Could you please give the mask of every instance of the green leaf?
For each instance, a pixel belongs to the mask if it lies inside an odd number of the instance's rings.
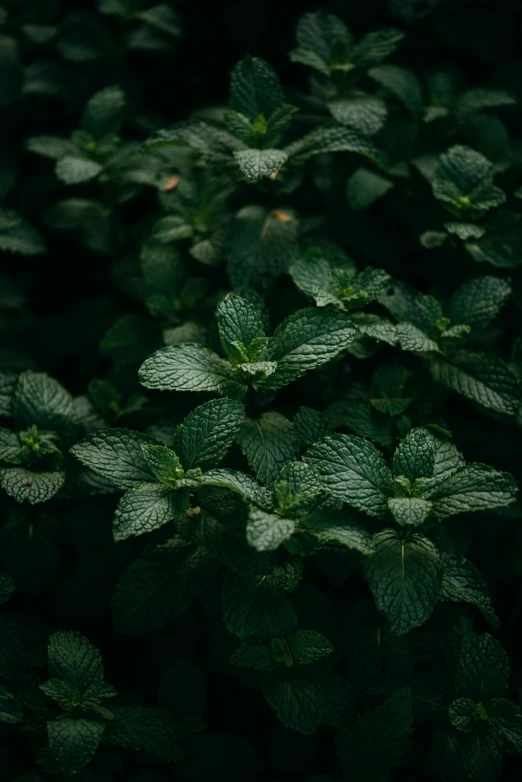
[[[301,16],[297,24],[296,36],[299,47],[290,52],[291,61],[298,62],[313,68],[326,76],[330,76],[331,62],[331,52],[334,45],[340,41],[347,47],[352,44],[352,37],[344,22],[338,16],[321,11],[313,13],[306,13]]]
[[[158,481],[171,488],[175,488],[176,482],[183,477],[184,471],[179,458],[175,452],[165,446],[153,445],[141,445],[143,455],[153,477]]]
[[[277,515],[267,513],[261,509],[251,508],[246,530],[246,537],[248,544],[258,551],[272,551],[277,549],[286,540],[292,536],[295,526],[293,521]]]
[[[104,476],[121,489],[128,489],[146,482],[154,482],[154,476],[142,450],[142,446],[153,445],[156,441],[145,434],[124,429],[109,429],[103,431],[93,432],[71,449],[71,453],[87,467]]]
[[[420,429],[413,429],[409,433],[400,443],[394,455],[393,464],[394,477],[403,476],[413,483],[418,478],[424,477],[429,478],[433,475],[435,460],[432,444],[424,430]]]
[[[0,685],[0,723],[9,724],[15,724],[24,720],[24,716],[23,711],[15,695],[2,685]]]
[[[274,661],[270,645],[262,641],[254,639],[250,639],[241,642],[234,651],[230,659],[230,663],[234,666],[251,668],[258,671],[270,671],[278,667],[278,663]]]
[[[509,700],[496,698],[491,700],[488,706],[488,715],[490,720],[502,735],[514,748],[519,754],[522,753],[522,713],[519,707]]]
[[[274,673],[263,683],[263,694],[269,705],[283,725],[306,735],[312,735],[324,720],[324,716],[327,706],[324,691],[320,684],[302,674],[286,672],[284,674]]]
[[[158,483],[146,483],[135,486],[125,493],[119,502],[114,516],[113,529],[114,540],[119,541],[153,531],[173,520],[189,506],[188,499],[182,492],[174,492],[171,487]]]
[[[399,344],[402,349],[411,352],[427,353],[434,352],[440,352],[439,345],[424,332],[412,323],[399,323],[396,327],[396,331]]]
[[[307,665],[322,659],[332,653],[334,647],[327,638],[317,631],[311,630],[300,630],[289,635],[287,639],[287,643],[293,659],[293,664],[298,665]]]
[[[509,670],[509,665],[507,656],[500,643],[489,634],[485,634],[471,639],[461,652],[456,677],[456,693],[458,697],[470,698],[477,703],[491,699],[503,697],[508,688]]]
[[[450,317],[452,322],[466,324],[472,328],[485,328],[504,306],[511,294],[511,286],[507,280],[491,276],[484,276],[466,282],[459,288],[453,296],[451,302]]]
[[[109,210],[99,201],[77,198],[71,198],[54,203],[45,213],[43,220],[46,225],[55,231],[66,231],[71,233],[75,242],[93,252],[104,254],[109,253],[112,245],[111,230],[109,219]]]
[[[492,509],[508,505],[515,501],[518,488],[516,482],[509,473],[499,472],[488,466],[478,463],[472,463],[452,475],[427,494],[427,498],[433,503],[434,512],[441,517],[453,515],[458,513]]]
[[[355,210],[362,210],[367,208],[394,187],[394,182],[365,168],[361,167],[356,170],[348,180],[346,188],[346,195],[351,208]]]
[[[277,361],[277,370],[262,384],[267,388],[276,389],[287,385],[311,370],[319,367],[331,360],[341,352],[349,347],[357,333],[353,324],[348,317],[332,308],[325,309],[307,309],[298,311],[285,320],[276,330],[270,343],[270,359]]]
[[[296,414],[294,418],[294,429],[302,445],[305,446],[317,441],[329,433],[329,428],[325,416],[320,412],[309,407],[301,406]]]
[[[109,86],[98,92],[90,99],[86,106],[83,114],[81,123],[84,130],[91,134],[95,140],[99,140],[111,134],[118,134],[123,120],[126,101],[125,95],[119,87],[115,86]]]
[[[95,161],[85,157],[66,155],[58,160],[55,170],[58,178],[66,184],[71,185],[82,183],[92,180],[100,174],[103,168],[100,164]]]
[[[91,761],[99,746],[105,729],[104,723],[84,718],[75,718],[67,716],[63,716],[47,723],[47,728],[50,751],[64,773],[70,775],[78,773]]]
[[[477,219],[484,215],[490,208],[501,205],[506,199],[505,193],[493,184],[493,165],[480,153],[468,147],[457,145],[452,147],[440,157],[439,165],[435,172],[432,184],[435,197],[441,201],[446,209],[457,216],[466,219]]]
[[[248,56],[233,67],[230,79],[230,108],[241,113],[251,121],[255,121],[260,114],[267,118],[278,108],[285,103],[284,96],[277,76],[269,64],[261,58]]]
[[[11,417],[12,413],[11,408],[12,398],[17,382],[17,373],[7,370],[0,370],[0,416]]]
[[[58,160],[67,155],[73,155],[78,153],[77,147],[69,140],[58,137],[41,135],[43,136],[34,136],[27,139],[24,145],[28,151],[41,155],[50,159]]]
[[[51,676],[69,683],[74,689],[81,693],[96,682],[103,681],[103,667],[101,655],[98,649],[79,633],[70,631],[59,631],[50,636],[48,650],[48,658],[49,672]]]
[[[430,514],[432,510],[432,502],[423,499],[414,497],[397,497],[388,499],[388,507],[396,523],[402,527],[415,526],[421,526]]]
[[[374,596],[378,610],[384,614],[393,633],[402,635],[421,625],[430,618],[438,598],[442,576],[442,563],[435,545],[423,535],[415,533],[407,537],[392,530],[386,529],[374,536],[375,550],[363,560],[364,573]]]
[[[411,690],[405,687],[396,692],[373,711],[366,711],[358,720],[352,731],[342,731],[337,740],[337,753],[346,778],[354,778],[361,782],[384,782],[389,779],[391,769],[401,764],[402,759],[411,747],[410,737],[413,731],[413,700]],[[378,745],[379,751],[375,752]]]
[[[58,492],[65,482],[65,472],[59,470],[39,472],[29,470],[22,467],[14,467],[0,470],[0,483],[5,492],[19,503],[26,502],[33,504],[48,501]]]
[[[475,726],[471,733],[464,736],[461,741],[460,758],[469,778],[477,782],[488,782],[499,779],[502,765],[502,739],[492,727],[486,723],[480,723]]]
[[[12,409],[15,426],[21,429],[33,425],[43,429],[55,430],[61,432],[67,431],[75,421],[75,411],[72,397],[60,383],[44,373],[33,372],[28,370],[20,374],[12,398]]]
[[[394,493],[394,489],[391,474],[381,453],[368,441],[358,437],[336,434],[324,438],[308,450],[304,457],[305,461],[315,466],[321,476],[325,489],[334,496],[373,516],[380,516],[387,511],[387,501]]]
[[[474,701],[468,698],[459,698],[452,703],[449,708],[448,714],[451,724],[458,730],[465,731],[469,731],[472,726],[472,722],[476,705]]]
[[[112,706],[114,717],[107,725],[103,743],[113,747],[125,747],[132,750],[153,755],[161,761],[171,762],[179,757],[179,751],[176,745],[178,734],[175,721],[168,711],[163,709],[144,706]]]
[[[423,97],[421,83],[415,74],[411,71],[401,66],[388,64],[373,67],[368,71],[368,75],[392,94],[408,108],[411,112],[415,114],[421,111],[423,104]]]
[[[299,537],[310,536],[322,547],[337,550],[347,548],[365,555],[373,551],[373,540],[371,534],[360,525],[352,521],[341,513],[336,513],[330,510],[326,511],[318,510],[299,522],[302,533]]]
[[[522,244],[521,235],[522,215],[514,212],[503,211],[493,215],[487,222],[485,234],[475,240],[466,242],[466,249],[476,262],[487,262],[498,268],[517,268],[522,262]]]
[[[250,476],[244,473],[238,471],[227,469],[215,469],[204,473],[200,480],[202,486],[212,486],[226,488],[238,493],[251,502],[267,510],[271,510],[273,505],[271,492],[261,486]]]
[[[341,306],[341,300],[334,287],[331,277],[331,267],[329,262],[325,258],[319,257],[311,257],[298,260],[290,266],[289,273],[294,283],[302,292],[316,301],[317,305],[322,307],[331,304],[337,306]]]
[[[137,634],[150,632],[168,623],[178,616],[193,602],[197,599],[205,587],[211,583],[216,573],[216,562],[205,552],[175,538],[146,552],[126,569],[117,584],[113,599],[114,621],[118,632],[126,634]]]
[[[273,637],[286,636],[294,630],[297,623],[297,617],[288,596],[281,590],[273,587],[269,579],[256,577],[248,578],[229,572],[226,576],[224,581],[221,599],[221,604],[223,620],[228,631],[244,639],[254,636],[265,635]]]
[[[176,441],[183,465],[188,469],[199,466],[203,469],[207,469],[219,463],[225,456],[232,444],[244,420],[245,415],[243,403],[228,399],[219,399],[210,401],[193,410],[185,419],[183,423],[178,429],[176,435]]]
[[[294,430],[294,425],[282,415],[274,411],[264,413],[257,419],[246,418],[237,435],[237,441],[249,464],[259,481],[269,487],[273,484],[282,468],[288,463],[296,459],[299,453],[300,445]]]
[[[288,159],[288,155],[285,151],[276,149],[251,149],[233,152],[241,172],[248,180],[254,182],[266,177],[274,177],[286,161]]]
[[[139,369],[139,377],[141,384],[148,388],[160,390],[193,391],[217,391],[223,394],[241,391],[241,386],[234,378],[230,364],[208,349],[196,343],[184,343],[167,347],[159,350],[146,359]]]
[[[323,488],[319,474],[315,468],[303,462],[298,462],[291,462],[285,466],[279,475],[274,487],[274,493],[282,515],[298,516],[313,509],[318,495]]]
[[[482,406],[507,415],[514,415],[520,404],[520,393],[516,379],[510,367],[500,358],[494,355],[463,351],[452,357],[451,363],[438,359],[431,361],[430,370],[436,381],[472,400]]]
[[[228,356],[233,358],[237,353],[236,343],[240,343],[247,348],[254,340],[264,337],[265,333],[260,311],[248,301],[234,294],[228,294],[219,305],[216,315],[221,343]]]
[[[473,563],[461,556],[454,556],[447,554],[442,554],[443,573],[439,601],[462,602],[471,603],[477,607],[490,624],[494,632],[501,624],[496,614],[488,587],[480,573]]]
[[[367,136],[376,134],[384,126],[387,115],[386,105],[382,100],[373,96],[362,93],[345,98],[339,98],[328,102],[327,107],[334,119],[341,124],[351,126],[361,133]]]
[[[263,291],[270,287],[277,277],[287,271],[288,264],[295,247],[298,225],[295,215],[278,209],[270,210],[258,205],[243,206],[237,213],[233,221],[226,250],[227,272],[233,288],[248,287]]]
[[[349,152],[362,155],[373,162],[380,162],[381,158],[379,151],[371,140],[353,127],[333,124],[319,127],[311,131],[285,148],[288,157],[293,158],[294,162],[301,164],[315,155],[336,152]]]

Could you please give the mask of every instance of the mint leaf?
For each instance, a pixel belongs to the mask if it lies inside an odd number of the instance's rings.
[[[179,751],[176,745],[178,734],[175,721],[168,711],[163,709],[144,706],[118,706],[112,707],[114,719],[107,723],[104,738],[104,744],[113,747],[125,747],[129,749],[153,755],[162,762],[169,762],[178,759]]]
[[[179,458],[175,452],[165,446],[155,445],[141,445],[142,452],[151,474],[156,480],[174,489],[177,481],[183,477],[184,471]]]
[[[77,155],[66,155],[58,160],[55,170],[58,179],[66,184],[71,185],[78,184],[89,181],[95,178],[102,172],[103,168],[100,164],[95,161],[88,158]]]
[[[292,656],[293,664],[298,665],[307,665],[322,659],[332,653],[334,646],[320,633],[313,630],[300,630],[289,635],[287,639],[288,647]]]
[[[321,476],[325,489],[334,496],[373,516],[379,516],[386,512],[388,497],[393,496],[394,492],[391,474],[380,452],[368,440],[348,435],[330,435],[311,447],[304,456],[305,461],[315,466]]]
[[[246,532],[247,543],[258,551],[272,551],[277,549],[286,540],[292,536],[295,527],[294,522],[276,515],[267,513],[259,509],[253,508],[250,511]]]
[[[228,356],[232,358],[237,354],[237,343],[241,343],[247,349],[254,340],[263,337],[265,333],[260,312],[249,301],[234,294],[228,294],[220,304],[216,314],[221,343]]]
[[[108,135],[113,134],[118,134],[123,118],[126,103],[126,99],[122,90],[116,86],[109,86],[98,92],[90,99],[86,105],[82,118],[81,124],[83,129],[89,133],[95,140],[99,140]]]
[[[323,721],[325,711],[327,707],[324,690],[319,683],[301,674],[283,674],[275,673],[264,683],[263,694],[269,705],[283,725],[306,735],[314,734]]]
[[[12,410],[15,426],[21,429],[33,425],[43,429],[55,430],[61,432],[66,432],[75,421],[75,414],[72,396],[55,380],[46,374],[29,371],[20,373],[12,398]]]
[[[145,387],[158,390],[185,391],[217,391],[223,394],[241,392],[241,385],[234,379],[230,365],[210,350],[196,343],[185,343],[174,345],[161,349],[145,360],[139,371],[139,380]]]
[[[166,524],[183,512],[189,504],[188,499],[182,492],[175,492],[168,486],[158,483],[146,483],[135,486],[125,493],[119,502],[116,510],[113,525],[113,535],[115,541],[120,541],[152,531]]]
[[[47,723],[47,728],[50,751],[64,773],[70,775],[78,773],[89,763],[99,747],[105,728],[104,723],[84,718],[75,718],[67,716],[63,716]]]
[[[15,695],[2,685],[0,685],[0,723],[9,724],[15,724],[23,721],[24,717],[23,711]]]
[[[500,698],[493,698],[488,705],[488,716],[496,728],[502,735],[505,740],[509,742],[518,753],[522,753],[522,713],[519,707],[511,701]]]
[[[206,473],[201,477],[200,482],[202,486],[212,486],[226,488],[238,493],[246,499],[262,508],[272,510],[273,504],[271,493],[265,488],[261,486],[250,476],[244,473],[238,471],[227,469],[214,469]]]
[[[204,469],[217,464],[223,459],[233,442],[244,419],[244,408],[241,403],[228,399],[211,400],[192,411],[185,419],[176,434],[176,441],[179,445],[179,452],[186,470],[198,466]]]
[[[518,489],[516,483],[510,474],[496,471],[492,468],[478,463],[474,463],[467,466],[453,474],[429,493],[427,497],[433,504],[434,512],[438,515],[443,517],[463,512],[492,509],[511,504],[515,500]]]
[[[476,704],[493,698],[502,698],[507,689],[509,676],[509,665],[507,656],[500,643],[489,634],[471,639],[461,652],[455,680],[457,697],[471,698]]]
[[[432,477],[435,463],[435,458],[431,441],[422,429],[413,429],[401,442],[395,452],[393,462],[394,477],[403,476],[413,483],[416,479],[421,477],[428,478]]]
[[[52,635],[49,640],[48,655],[49,672],[52,677],[65,681],[80,693],[84,692],[91,685],[99,681],[103,681],[103,667],[101,655],[98,649],[85,638],[76,632],[70,632],[60,631]]]
[[[263,383],[266,388],[276,389],[286,385],[300,377],[310,370],[315,369],[331,360],[352,343],[357,331],[348,317],[332,308],[302,310],[291,316],[276,329],[270,344],[270,358],[277,362],[277,370]]]
[[[250,205],[244,207],[237,212],[233,221],[226,250],[227,272],[233,287],[247,286],[260,291],[268,289],[279,275],[287,271],[288,264],[294,250],[298,227],[296,216],[279,209],[270,210],[258,205]]]
[[[435,545],[423,535],[416,533],[406,537],[388,528],[374,536],[375,548],[363,561],[364,574],[373,593],[377,607],[385,616],[392,631],[398,635],[402,635],[429,620],[438,598],[442,576],[442,563]]]
[[[265,177],[273,178],[289,157],[285,151],[276,149],[250,149],[246,150],[235,151],[234,156],[241,172],[249,181],[255,182]]]
[[[297,620],[295,612],[287,595],[282,591],[272,586],[269,579],[263,578],[245,578],[230,572],[226,576],[223,586],[221,601],[223,620],[228,631],[243,639],[259,635],[266,635],[276,637],[285,636],[294,630]]]
[[[212,582],[216,572],[215,561],[205,552],[174,538],[166,543],[146,552],[126,569],[117,584],[113,597],[114,622],[118,632],[126,634],[137,634],[149,632],[170,622],[185,610],[193,601],[197,599],[205,587]]]
[[[280,414],[272,411],[262,414],[258,420],[247,418],[238,433],[237,440],[258,480],[267,486],[271,486],[286,463],[296,459],[300,449],[299,442],[295,433],[293,424]]]
[[[26,502],[33,504],[44,502],[49,500],[58,492],[65,482],[65,473],[59,470],[38,472],[20,467],[14,467],[7,469],[0,469],[0,483],[5,492],[19,503]]]
[[[88,468],[106,477],[119,488],[128,489],[146,482],[154,482],[154,476],[142,450],[142,446],[153,445],[155,441],[143,433],[131,431],[126,429],[110,429],[92,433],[71,449],[71,453]]]
[[[491,208],[502,204],[506,199],[504,192],[499,188],[493,185],[493,165],[480,153],[466,146],[457,145],[450,148],[445,154],[441,155],[439,165],[435,172],[432,184],[435,197],[441,201],[447,210],[459,217],[466,219],[476,219],[482,216]]]
[[[266,119],[285,102],[283,93],[276,74],[267,62],[260,58],[248,56],[237,64],[232,71],[230,79],[230,108],[239,112],[252,121],[256,120],[259,115],[264,115]]]
[[[373,711],[366,711],[358,720],[352,731],[342,731],[337,740],[337,753],[346,777],[352,776],[362,782],[382,782],[389,778],[390,770],[401,763],[402,758],[410,748],[413,720],[413,700],[411,690],[406,687],[396,692]],[[376,742],[379,742],[380,752],[375,752]]]
[[[401,527],[416,526],[421,526],[431,513],[433,507],[431,502],[418,497],[396,497],[388,499],[388,507],[396,523]]]
[[[501,359],[495,356],[466,351],[460,352],[452,358],[451,363],[437,359],[431,363],[430,369],[435,380],[449,388],[463,395],[482,406],[503,414],[512,415],[516,412],[520,403],[520,394],[515,376],[508,365]]]
[[[500,622],[496,615],[492,599],[488,588],[480,573],[473,563],[463,557],[446,554],[442,554],[443,574],[439,600],[444,601],[471,603],[476,606],[488,621],[495,632],[500,627]]]
[[[232,655],[230,659],[230,664],[240,667],[247,667],[259,671],[270,671],[275,669],[279,664],[274,661],[270,645],[262,641],[254,639],[250,639],[241,642]]]
[[[452,322],[466,324],[473,328],[485,328],[504,306],[511,294],[511,288],[509,281],[491,276],[485,276],[471,280],[464,284],[456,291],[451,300],[450,317]]]

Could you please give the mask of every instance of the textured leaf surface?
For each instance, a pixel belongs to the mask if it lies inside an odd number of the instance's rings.
[[[0,483],[5,492],[19,502],[27,502],[35,504],[49,500],[58,492],[65,482],[65,473],[59,470],[50,472],[36,472],[20,467],[8,468],[0,471]]]
[[[368,440],[348,435],[330,435],[311,447],[305,454],[304,460],[315,466],[321,476],[326,490],[336,497],[373,516],[379,516],[386,512],[388,497],[393,496],[394,492],[391,474],[381,453]]]
[[[258,551],[271,551],[276,549],[294,533],[294,522],[276,515],[267,513],[259,509],[252,508],[250,512],[246,533],[247,543]]]
[[[462,651],[456,675],[456,692],[458,697],[470,698],[477,703],[503,696],[507,690],[509,675],[509,665],[507,656],[500,643],[489,634],[485,634],[469,641]]]
[[[236,352],[235,343],[242,343],[247,348],[255,338],[264,337],[264,328],[260,312],[247,300],[234,294],[228,294],[220,304],[216,314],[221,343],[226,353],[230,356]]]
[[[234,380],[230,364],[208,349],[196,343],[185,343],[166,347],[156,352],[145,361],[140,368],[139,375],[140,382],[148,388],[160,390],[183,391],[218,391],[223,394],[239,389],[240,385]]]
[[[84,465],[107,478],[119,488],[126,489],[148,482],[154,482],[154,477],[142,451],[142,446],[155,444],[154,440],[145,434],[124,429],[113,429],[92,433],[72,448],[71,453],[81,461]]]
[[[292,315],[276,329],[270,347],[270,357],[277,362],[277,371],[266,380],[266,387],[276,389],[286,385],[300,377],[310,370],[317,368],[331,360],[352,343],[357,333],[353,324],[348,317],[332,308],[302,310]]]
[[[337,739],[337,753],[347,779],[352,775],[362,782],[384,782],[389,776],[391,768],[400,765],[402,759],[411,746],[411,739],[413,719],[413,700],[411,690],[404,688],[396,692],[373,711],[366,711],[351,731],[343,731]],[[378,744],[379,752],[374,751]]]
[[[288,158],[287,153],[282,150],[274,149],[265,149],[261,150],[253,149],[237,151],[234,154],[240,170],[248,180],[254,182],[266,177],[271,177],[278,171]]]
[[[442,564],[437,550],[433,543],[421,534],[414,534],[407,538],[402,537],[394,531],[387,529],[375,535],[375,551],[363,560],[364,572],[374,596],[377,607],[385,616],[393,632],[399,635],[403,635],[428,620],[437,601],[442,577]]]
[[[515,481],[510,474],[499,472],[488,466],[477,463],[468,465],[451,476],[429,494],[429,499],[433,502],[434,510],[439,516],[446,516],[468,511],[477,511],[502,507],[511,503],[515,500],[518,489]]]
[[[313,734],[322,722],[326,706],[324,691],[320,684],[312,679],[297,675],[290,677],[274,673],[263,686],[263,693],[268,703],[284,726],[308,735]]]
[[[104,723],[84,718],[60,717],[47,723],[49,746],[52,754],[65,774],[70,775],[78,773],[90,762],[100,744],[105,727]]]
[[[430,478],[433,474],[435,459],[432,444],[425,432],[421,429],[413,429],[400,443],[395,453],[393,461],[393,471],[395,477],[400,476],[406,477],[409,481],[413,482],[418,478],[425,477]]]
[[[119,502],[116,510],[113,525],[113,535],[115,540],[119,541],[155,530],[172,520],[183,510],[183,502],[182,493],[173,491],[170,487],[157,483],[147,483],[135,486],[125,493]],[[185,504],[188,508],[188,497]]]
[[[185,419],[176,436],[182,461],[186,469],[198,466],[204,469],[217,464],[223,459],[233,442],[245,416],[244,407],[241,403],[228,399],[220,399],[210,401],[192,411]]]
[[[258,480],[268,486],[272,485],[285,464],[296,459],[299,453],[300,445],[294,429],[294,425],[279,413],[272,411],[262,414],[259,419],[247,419],[239,431],[237,438],[239,444]]]
[[[67,429],[74,421],[75,417],[73,401],[72,397],[61,384],[46,374],[29,371],[25,371],[19,376],[12,400],[12,408],[15,425],[21,429],[31,425],[35,425],[43,429],[62,431]]]
[[[443,566],[443,575],[439,600],[444,601],[471,603],[477,607],[488,621],[495,632],[499,628],[500,622],[496,615],[494,605],[488,587],[480,573],[473,563],[462,557],[453,556],[448,554],[441,554]]]

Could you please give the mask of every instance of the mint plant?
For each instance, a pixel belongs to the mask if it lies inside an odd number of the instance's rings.
[[[522,20],[517,4],[398,0],[294,9],[267,1],[255,17],[238,3],[226,6],[139,0],[4,0],[0,15],[0,779],[6,782],[170,782],[343,782],[519,782],[522,749],[521,674],[518,628],[522,609],[520,517],[522,336],[520,328],[522,233],[519,105],[522,97],[516,33]]]

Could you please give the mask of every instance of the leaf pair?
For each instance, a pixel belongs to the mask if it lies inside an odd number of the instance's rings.
[[[123,429],[117,429],[95,432],[71,449],[72,453],[87,467],[104,476],[125,492],[117,507],[113,527],[114,540],[119,540],[149,532],[184,514],[190,504],[190,491],[199,485],[203,469],[213,466],[223,459],[244,418],[244,409],[240,403],[226,398],[211,401],[195,409],[178,428],[175,435],[175,451],[159,444],[147,435]]]
[[[261,391],[276,390],[289,384],[309,371],[328,362],[351,344],[357,332],[349,318],[331,308],[320,310],[302,310],[289,317],[277,328],[272,337],[266,337],[260,313],[245,299],[230,293],[218,307],[217,322],[222,346],[229,360],[225,360],[210,350],[195,343],[180,344],[161,349],[145,361],[139,372],[140,382],[148,388],[163,390],[192,391],[214,391],[224,395],[243,397],[249,387]]]

